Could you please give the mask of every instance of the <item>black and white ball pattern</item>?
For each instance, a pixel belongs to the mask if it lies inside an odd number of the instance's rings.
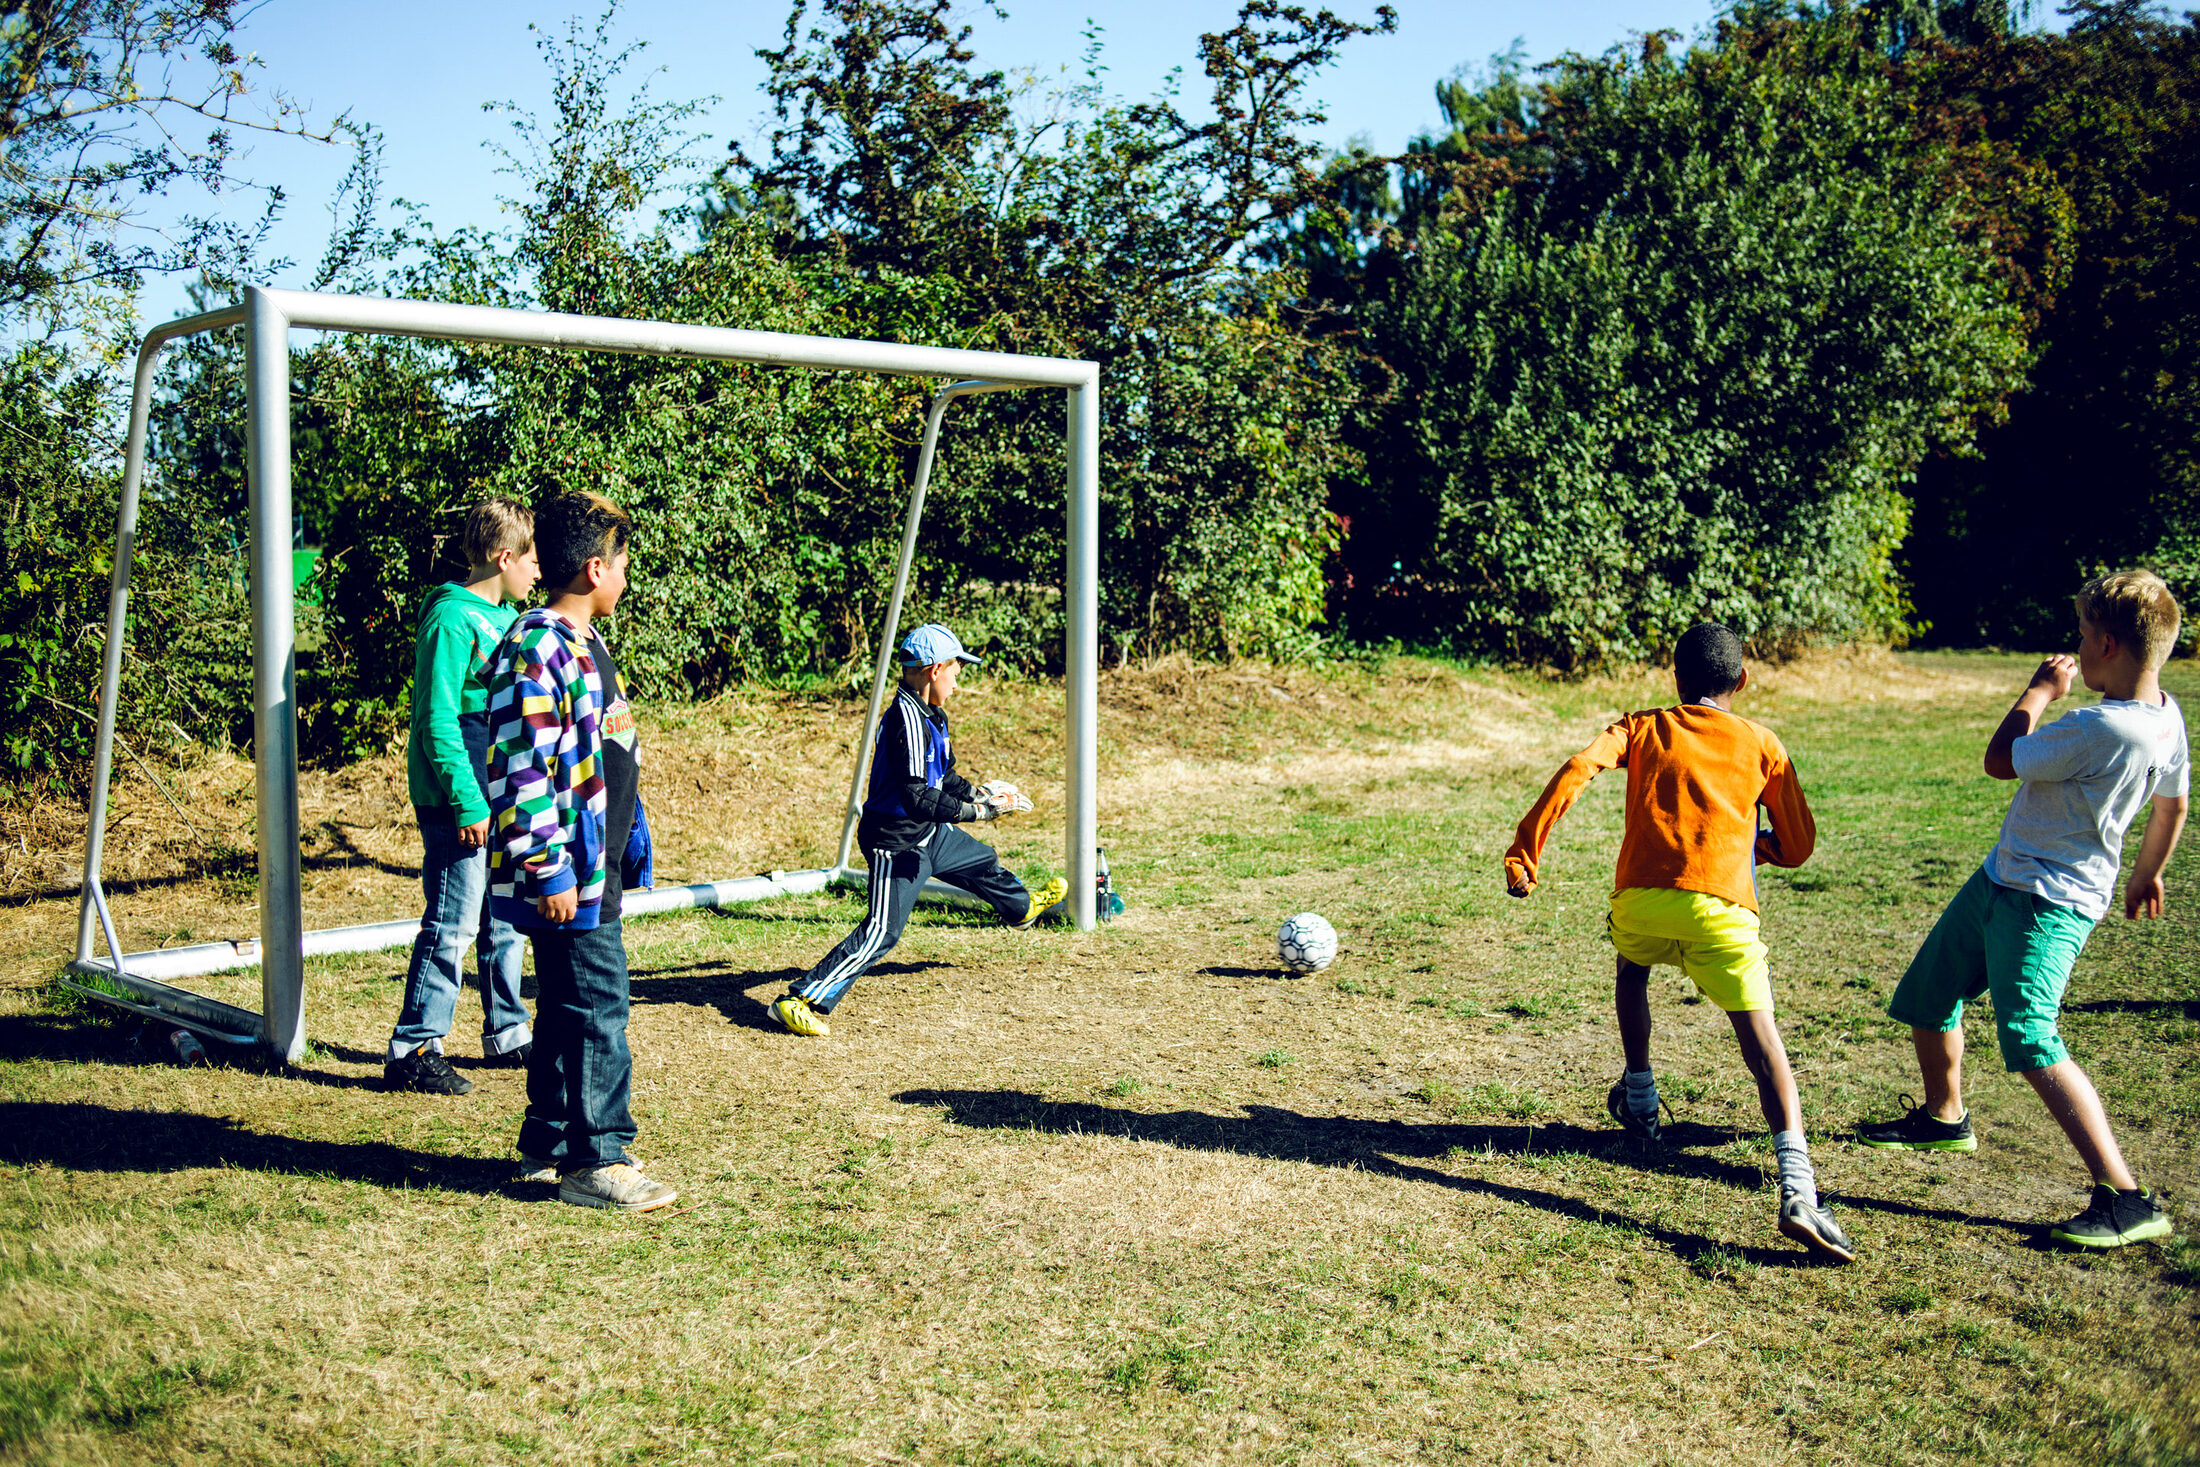
[[[1308,912],[1295,915],[1285,920],[1278,932],[1277,953],[1280,962],[1291,971],[1304,974],[1321,971],[1333,962],[1338,953],[1338,938],[1330,923],[1319,914]]]

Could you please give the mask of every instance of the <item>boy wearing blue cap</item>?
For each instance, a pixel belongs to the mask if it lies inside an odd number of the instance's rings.
[[[1012,926],[1026,927],[1065,897],[1068,885],[1056,878],[1035,897],[999,863],[994,850],[956,827],[1032,808],[1012,784],[997,781],[974,787],[955,768],[944,705],[956,689],[961,665],[980,663],[947,627],[929,623],[914,630],[901,645],[901,687],[880,722],[858,837],[869,867],[869,908],[866,919],[769,1009],[789,1032],[819,1038],[830,1032],[826,1019],[856,980],[894,947],[927,880],[935,877],[983,898]]]

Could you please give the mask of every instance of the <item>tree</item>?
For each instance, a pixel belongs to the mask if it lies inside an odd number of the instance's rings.
[[[251,73],[257,59],[240,55],[233,43],[238,0],[10,0],[0,11],[0,318],[41,316],[49,329],[83,326],[115,311],[143,274],[222,268],[255,242],[282,202],[282,190],[272,187],[256,227],[187,216],[172,238],[139,224],[145,202],[187,184],[213,196],[251,186],[231,169],[236,138],[241,132],[263,132],[329,142],[358,132],[346,115],[318,127],[282,92],[255,93]],[[187,134],[198,126],[211,126],[202,140]]]
[[[1960,445],[2015,385],[2025,360],[2022,314],[1996,285],[1992,254],[1956,226],[1956,204],[1914,156],[1902,109],[1860,19],[1839,12],[1820,20],[1725,26],[1716,43],[1674,57],[1655,36],[1638,53],[1562,62],[1538,129],[1556,164],[1390,251],[1365,313],[1371,345],[1402,379],[1391,405],[1368,422],[1371,494],[1350,503],[1353,627],[1575,670],[1659,655],[1691,620],[1718,618],[1767,651],[1819,637],[1901,635],[1906,613],[1893,557],[1905,529],[1904,483],[1929,450]]]
[[[2068,596],[2095,570],[2136,563],[2153,564],[2185,599],[2200,596],[2200,229],[2200,19],[2169,23],[2139,3],[2080,3],[2067,35],[1994,39],[1967,47],[1919,47],[1897,74],[1921,128],[1946,133],[1954,146],[2012,176],[2018,164],[2042,177],[2001,195],[2015,202],[1974,211],[2004,239],[2013,292],[2035,313],[2038,361],[2003,423],[1982,435],[1976,455],[1928,462],[1916,488],[1915,534],[1905,554],[1919,609],[1938,642],[2063,646],[2069,634]]]
[[[1213,115],[1195,122],[1170,92],[1142,103],[1110,101],[1099,86],[1099,50],[1088,53],[1085,84],[1017,112],[998,73],[979,70],[946,0],[825,0],[822,23],[805,31],[807,5],[797,5],[782,50],[764,52],[781,121],[765,158],[738,154],[720,175],[721,217],[776,221],[782,250],[818,261],[848,286],[844,310],[865,335],[1095,358],[1104,368],[1104,617],[1112,639],[1250,652],[1301,644],[1320,617],[1316,585],[1334,535],[1321,490],[1343,444],[1318,430],[1355,392],[1334,345],[1317,342],[1293,303],[1304,291],[1274,289],[1261,270],[1267,246],[1326,188],[1306,86],[1352,36],[1395,24],[1387,7],[1367,26],[1312,8],[1249,0],[1234,27],[1199,40]],[[1059,407],[1038,395],[1004,395],[959,407],[922,543],[925,592],[1036,657],[1059,629],[1060,503],[1048,444],[1058,435]],[[1304,429],[1263,437],[1270,411]],[[1263,362],[1270,400],[1244,375]]]
[[[25,342],[0,367],[0,562],[8,567],[0,598],[0,764],[15,778],[81,779],[88,766],[99,681],[118,489],[108,387],[95,373],[72,369],[52,345]],[[124,746],[132,754],[225,736],[249,678],[242,582],[208,569],[229,564],[225,524],[186,486],[151,485],[141,506],[130,633],[123,659]]]

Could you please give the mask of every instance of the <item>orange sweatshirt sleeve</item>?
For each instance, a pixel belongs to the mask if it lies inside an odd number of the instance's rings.
[[[1812,855],[1815,844],[1815,823],[1796,772],[1783,747],[1778,750],[1778,764],[1758,801],[1768,813],[1771,833],[1758,837],[1755,850],[1760,860],[1783,867],[1799,867]]]
[[[1515,838],[1503,861],[1508,888],[1523,882],[1531,892],[1536,884],[1541,855],[1552,829],[1597,773],[1624,766],[1630,741],[1630,721],[1625,719],[1608,727],[1592,743],[1561,766],[1517,826]]]

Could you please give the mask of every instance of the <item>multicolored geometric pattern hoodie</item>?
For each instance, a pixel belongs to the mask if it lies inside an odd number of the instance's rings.
[[[492,909],[496,916],[520,928],[544,926],[535,904],[540,897],[577,889],[578,912],[560,931],[595,929],[606,882],[606,793],[601,724],[604,708],[604,685],[584,632],[553,610],[538,608],[523,613],[498,647],[489,676],[489,711],[496,741],[489,752],[491,830],[489,866]]]

